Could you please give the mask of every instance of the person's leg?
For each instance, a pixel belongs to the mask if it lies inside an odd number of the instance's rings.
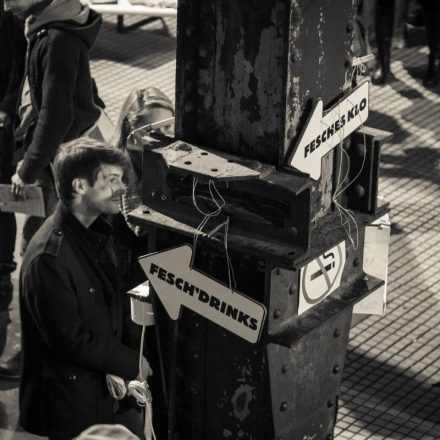
[[[374,29],[375,19],[374,20],[375,12],[375,0],[362,0],[362,3],[360,13],[360,19],[364,27],[365,31],[365,39],[369,48],[371,45],[375,45]]]
[[[394,29],[392,41],[392,47],[396,49],[402,49],[405,45],[405,23],[408,11],[409,4],[409,0],[396,0],[395,6],[394,21]]]
[[[377,66],[376,70],[373,74],[372,79],[375,84],[382,85],[387,82],[390,72],[391,48],[391,44],[393,32],[393,27],[395,4],[395,0],[377,0],[375,14],[375,29],[377,49]]]
[[[428,67],[423,82],[424,85],[429,88],[437,86],[440,82],[440,3],[427,0],[423,0],[422,5],[425,18],[428,46],[430,51],[428,61]]]
[[[12,291],[11,272],[15,271],[16,265],[14,258],[14,252],[16,236],[16,221],[14,213],[0,212],[0,234],[1,238],[0,253],[0,310],[7,310],[12,299]],[[13,173],[13,140],[11,130],[6,128],[0,128],[0,183],[5,184],[10,184],[10,180]]]

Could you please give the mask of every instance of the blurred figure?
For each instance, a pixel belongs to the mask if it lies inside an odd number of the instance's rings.
[[[146,125],[156,122],[168,119],[174,116],[174,107],[170,99],[160,90],[154,87],[148,87],[148,88],[135,90],[130,93],[125,100],[121,110],[113,141],[113,145],[118,148],[128,152],[130,159],[133,171],[129,177],[129,184],[127,190],[122,199],[122,212],[125,218],[129,211],[137,207],[141,202],[142,153],[142,145],[141,136],[148,133]],[[174,136],[174,122],[157,130],[161,135]]]
[[[0,183],[9,184],[14,173],[14,152],[13,131],[20,88],[24,73],[26,45],[23,28],[11,14],[5,14],[3,6],[3,0],[0,0],[0,128]],[[15,269],[14,252],[16,236],[16,222],[14,213],[0,212],[0,343],[0,355],[2,354],[6,343],[7,333],[7,327],[10,321],[8,309],[12,299],[13,289],[11,274]],[[0,378],[15,380],[19,378],[20,360],[18,354],[0,365]]]
[[[384,85],[388,80],[390,73],[391,47],[393,33],[395,6],[395,0],[377,0],[375,10],[375,37],[377,49],[377,65],[372,77],[373,84]]]
[[[425,18],[426,30],[428,46],[430,51],[428,61],[428,67],[423,82],[426,87],[431,88],[436,87],[440,82],[440,1],[436,0],[421,0],[421,3]]]

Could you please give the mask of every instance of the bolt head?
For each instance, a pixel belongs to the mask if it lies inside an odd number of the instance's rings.
[[[337,364],[336,363],[333,367],[333,372],[334,374],[338,374],[340,371],[340,366]]]
[[[287,410],[288,407],[287,402],[282,402],[280,406],[280,410],[283,412]]]
[[[275,319],[277,319],[281,317],[281,311],[278,309],[275,310],[273,315]]]

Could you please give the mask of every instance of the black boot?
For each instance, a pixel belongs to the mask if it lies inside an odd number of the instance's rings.
[[[394,11],[394,0],[378,0],[376,5],[375,16],[375,27],[377,50],[377,66],[372,75],[372,80],[374,84],[383,85],[388,81],[390,74],[391,46],[393,33]]]
[[[437,6],[433,8],[428,2],[422,2],[425,16],[426,29],[428,44],[430,51],[428,62],[428,67],[423,82],[424,86],[428,88],[436,87],[440,82],[440,14],[439,7]]]
[[[8,360],[0,364],[0,379],[9,380],[17,380],[20,378],[21,366],[21,350]]]

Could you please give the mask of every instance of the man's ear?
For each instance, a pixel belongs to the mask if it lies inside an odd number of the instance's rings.
[[[72,187],[75,193],[82,195],[85,194],[87,188],[87,184],[88,184],[87,180],[82,178],[76,177],[78,178],[74,178],[72,182]]]

